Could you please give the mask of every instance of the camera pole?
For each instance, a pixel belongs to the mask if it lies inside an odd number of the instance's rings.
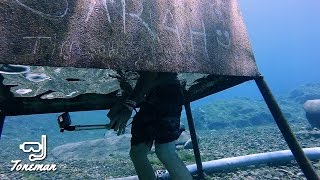
[[[106,129],[110,127],[110,125],[109,124],[105,124],[89,125],[78,125],[70,126],[72,122],[70,117],[69,112],[65,112],[58,117],[57,121],[60,128],[60,132],[64,132],[65,130],[70,131],[76,131],[89,130],[102,129]]]
[[[109,126],[109,124],[104,124],[106,125],[83,125],[67,126],[65,127],[60,129],[60,132],[63,132],[64,130],[71,131],[75,131],[90,130],[103,129],[107,129]]]

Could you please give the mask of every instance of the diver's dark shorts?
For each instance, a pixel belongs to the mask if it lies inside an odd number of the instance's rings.
[[[169,85],[158,87],[153,89],[147,97],[145,102],[140,106],[140,109],[133,119],[131,131],[132,136],[131,141],[131,147],[140,143],[145,143],[148,145],[152,144],[154,140],[157,143],[167,143],[175,140],[179,138],[180,132],[180,119],[182,108],[183,100],[183,96],[180,89],[180,85]]]

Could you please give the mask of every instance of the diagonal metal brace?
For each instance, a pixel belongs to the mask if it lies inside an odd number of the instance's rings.
[[[0,73],[0,140],[1,138],[2,132],[4,124],[5,116],[5,114],[3,110],[4,107],[7,103],[7,98],[8,98],[13,96],[9,89],[7,88],[3,85],[3,79],[4,79],[2,75]]]
[[[203,178],[204,180],[204,173],[201,159],[200,152],[198,144],[197,137],[194,125],[191,109],[190,104],[190,102],[186,102],[185,104],[185,108],[188,124],[190,132],[192,142],[195,158],[196,163],[197,167],[198,179],[202,180]]]
[[[267,84],[261,75],[260,77],[256,78],[255,81],[265,101],[275,120],[283,136],[296,160],[304,174],[308,180],[319,180],[319,178],[311,164],[310,160],[307,158],[298,142],[291,129],[286,119],[283,115],[279,106],[273,96]]]

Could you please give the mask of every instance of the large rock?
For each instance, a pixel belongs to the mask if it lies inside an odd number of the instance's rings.
[[[245,98],[235,98],[237,99],[222,100],[207,104],[203,106],[193,109],[193,115],[195,122],[196,129],[209,130],[215,129],[216,130],[227,128],[241,128],[251,126],[264,125],[273,123],[273,119],[270,112],[267,107],[264,101],[259,101],[251,99]]]
[[[205,104],[192,109],[194,121],[195,126],[197,130],[217,130],[229,128],[231,129],[236,128],[243,128],[253,126],[258,126],[263,125],[274,124],[274,119],[264,100],[259,100],[247,98],[240,97],[238,98],[228,99],[224,100],[220,100]],[[305,113],[301,106],[300,100],[307,99],[311,97],[319,97],[313,99],[320,99],[320,88],[320,84],[307,84],[291,92],[289,96],[279,96],[276,98],[279,105],[284,115],[290,123],[305,123]],[[182,122],[186,122],[186,116],[182,113]]]
[[[63,160],[78,159],[84,159],[99,160],[103,159],[108,156],[113,155],[128,155],[130,148],[130,141],[131,135],[129,134],[125,134],[125,135],[110,137],[110,138],[85,141],[73,143],[69,143],[61,146],[55,147],[52,151],[52,155],[57,159],[63,161]]]
[[[308,100],[316,99],[320,99],[320,83],[308,83],[310,84],[306,84],[299,87],[290,92],[288,98],[302,104]]]
[[[193,148],[190,132],[188,131],[183,131],[180,136],[175,142],[176,146],[183,145],[183,148],[186,149],[193,149]],[[197,135],[198,144],[200,141],[200,137],[201,136]]]
[[[320,114],[320,99],[317,99],[313,100],[309,100],[304,103],[303,107],[307,113],[314,114]]]
[[[306,117],[308,120],[311,126],[314,127],[320,128],[320,99],[316,99],[314,100],[309,100],[304,103],[303,107],[306,112]]]
[[[127,156],[129,154],[131,134],[123,134],[125,135],[117,136],[111,135],[106,138],[93,140],[84,141],[72,143],[68,143],[60,146],[55,147],[51,152],[54,158],[61,161],[73,159],[83,159],[100,160],[112,155],[123,155]],[[183,131],[180,136],[175,142],[176,145],[183,145],[185,149],[186,143],[188,148],[192,148],[192,143],[190,147],[190,143],[191,137],[189,131]],[[154,145],[151,150],[154,151]]]
[[[189,131],[183,131],[179,137],[175,142],[176,145],[183,145],[191,138],[190,133]]]

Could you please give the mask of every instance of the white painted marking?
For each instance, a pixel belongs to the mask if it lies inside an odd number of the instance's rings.
[[[60,73],[62,69],[60,68],[58,68],[53,71],[56,73]]]
[[[36,82],[41,82],[46,80],[50,80],[50,77],[43,73],[29,73],[25,76],[29,81]]]
[[[17,94],[22,94],[20,95],[26,94],[32,92],[32,89],[19,89],[15,91]]]
[[[40,97],[43,99],[53,99],[54,97],[54,95],[53,94],[49,94],[44,97]]]
[[[96,0],[91,0],[89,6],[89,10],[87,14],[87,16],[85,20],[85,22],[88,22],[89,18],[91,15],[93,11],[96,4]]]
[[[165,16],[162,23],[164,27],[165,30],[172,32],[176,34],[177,38],[182,49],[183,49],[183,47],[180,36],[179,30],[175,20],[174,19],[174,18],[170,10],[168,9],[165,14]],[[169,18],[174,22],[174,26],[176,27],[170,27],[168,24],[167,26],[168,22],[168,16],[169,14]]]
[[[216,32],[218,36],[216,38],[217,41],[219,45],[220,45],[225,48],[230,48],[231,43],[230,36],[228,31],[224,31],[224,33],[221,32],[221,30],[216,30]],[[223,41],[219,39],[223,36],[226,38],[227,42],[228,43],[221,42]]]
[[[71,53],[74,46],[77,45],[79,46],[76,41],[71,41],[71,42],[68,40],[67,40],[63,42],[60,49],[60,56],[62,56],[64,52],[64,48],[68,48],[68,52]]]
[[[73,92],[72,92],[65,96],[69,97],[72,96],[72,95],[77,93],[79,91],[75,91]]]
[[[33,54],[36,54],[39,48],[40,44],[40,40],[43,39],[50,39],[51,41],[51,37],[39,36],[26,36],[28,37],[23,37],[23,39],[35,39],[35,43],[33,49]]]
[[[15,0],[18,4],[30,11],[36,14],[41,16],[42,17],[46,18],[51,19],[63,18],[67,13],[69,9],[69,7],[68,0],[65,0],[65,8],[64,12],[60,15],[53,15],[44,13],[40,11],[34,9],[28,6],[21,2],[19,1],[21,0]]]
[[[97,0],[91,0],[89,6],[89,10],[86,17],[85,22],[88,22],[90,17],[91,17],[92,13],[93,13],[94,9],[95,8],[97,4]],[[107,0],[101,0],[102,2],[102,4],[105,10],[106,10],[106,14],[108,22],[111,23],[111,18],[109,13],[107,4]]]
[[[125,0],[121,0],[122,8],[122,12],[123,24],[123,28],[125,34],[126,32],[126,1]]]
[[[30,68],[29,66],[19,65],[15,65],[9,64],[7,65],[0,65],[0,74],[24,74],[30,72]],[[14,68],[18,68],[18,70],[16,69]]]
[[[195,51],[193,42],[193,38],[194,34],[196,36],[203,36],[204,44],[205,54],[207,58],[209,58],[207,48],[207,38],[206,31],[203,20],[201,22],[202,26],[202,30],[204,31],[201,32],[195,31],[191,29],[191,27],[189,28],[191,39],[191,43],[193,54]]]
[[[72,51],[73,45],[77,42],[73,41],[72,41],[70,46],[69,49],[69,53],[73,52]]]
[[[111,22],[111,18],[108,10],[107,1],[105,0],[101,0],[103,1],[103,5],[106,11],[107,19],[110,24]]]
[[[142,0],[139,0],[140,4],[140,8],[141,7],[137,14],[131,13],[126,13],[130,16],[137,19],[138,20],[139,20],[148,31],[152,38],[155,39],[156,36],[154,32],[153,33],[149,26],[140,16],[141,16],[144,9],[143,10],[143,5],[141,1]]]

